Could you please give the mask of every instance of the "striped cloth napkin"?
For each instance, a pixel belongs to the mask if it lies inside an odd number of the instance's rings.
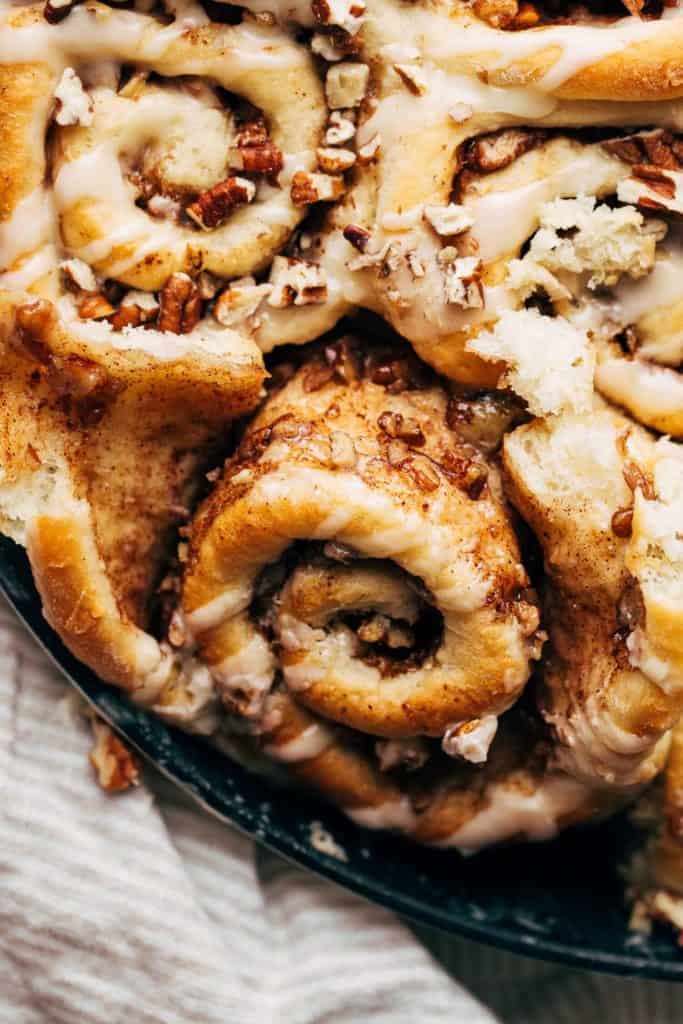
[[[326,882],[287,865],[190,805],[181,793],[148,769],[142,786],[116,797],[104,794],[87,765],[90,731],[69,697],[69,689],[4,605],[0,612],[0,1024],[434,1024],[438,1022],[540,1024],[551,1020],[560,1024],[668,1024],[678,1020],[675,985],[627,982],[532,962],[463,942],[421,933],[419,938],[393,916]]]

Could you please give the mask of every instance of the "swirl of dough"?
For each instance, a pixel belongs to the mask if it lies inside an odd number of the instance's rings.
[[[488,720],[470,724],[469,732],[462,733],[458,759],[446,755],[432,739],[408,738],[360,743],[357,734],[317,717],[299,704],[294,696],[282,687],[274,689],[266,700],[263,731],[256,740],[262,752],[286,766],[288,772],[332,801],[357,823],[365,827],[400,832],[421,843],[471,854],[494,844],[515,840],[540,841],[551,839],[566,827],[606,816],[634,795],[608,791],[573,778],[552,766],[549,747],[536,719],[515,709],[502,716],[494,739],[486,735]],[[487,763],[468,763],[462,751],[478,762],[484,758],[471,756],[486,747]]]
[[[213,686],[206,670],[160,643],[152,632],[157,582],[170,554],[174,532],[199,488],[208,453],[233,419],[255,406],[265,374],[259,355],[249,341],[224,329],[213,345],[193,334],[178,337],[140,328],[121,334],[102,330],[93,338],[93,325],[63,321],[50,301],[0,292],[0,344],[2,351],[0,430],[0,529],[26,548],[46,616],[70,650],[104,679],[129,691],[134,699],[145,704],[161,703],[160,713],[203,731],[212,722]]]
[[[278,672],[300,703],[329,719],[381,737],[442,736],[451,725],[501,713],[514,702],[530,673],[530,659],[537,655],[538,616],[493,464],[446,425],[447,396],[400,348],[360,355],[358,345],[344,338],[308,359],[281,391],[272,395],[249,428],[217,487],[194,519],[190,560],[184,580],[182,604],[186,625],[228,706],[258,730],[265,700]]]
[[[58,25],[47,25],[39,8],[25,8],[6,17],[0,31],[0,58],[10,87],[3,95],[3,110],[12,124],[16,107],[21,117],[3,159],[7,176],[24,177],[24,165],[30,155],[30,181],[8,197],[3,236],[2,266],[19,273],[47,243],[60,242],[69,256],[83,260],[100,275],[145,290],[159,290],[172,273],[207,270],[223,278],[239,277],[264,268],[287,241],[304,213],[289,194],[293,174],[316,168],[315,150],[325,118],[325,100],[310,55],[279,29],[251,24],[162,24],[151,17],[90,2],[76,8]],[[59,106],[50,157],[52,194],[40,187],[46,168],[43,136],[55,89]],[[220,99],[217,89],[226,90],[262,113],[240,123]],[[117,63],[133,66],[136,73],[124,86],[118,85]],[[23,51],[31,57],[18,68],[11,55]],[[30,214],[43,211],[41,232]],[[78,71],[95,86],[84,89]],[[161,81],[145,82],[150,73]]]
[[[683,709],[683,647],[681,643],[681,588],[683,557],[679,528],[683,506],[683,452],[669,440],[657,442],[611,411],[599,409],[590,414],[562,416],[521,426],[505,438],[504,463],[510,497],[537,535],[544,551],[547,575],[545,624],[551,641],[543,664],[543,711],[556,736],[556,761],[575,777],[617,788],[649,782],[660,769],[668,747],[669,733]]]

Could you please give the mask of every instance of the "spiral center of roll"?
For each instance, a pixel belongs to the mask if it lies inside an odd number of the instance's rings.
[[[357,558],[333,543],[319,549],[312,545],[293,569],[276,600],[275,630],[286,659],[291,656],[296,662],[298,652],[308,650],[320,640],[330,641],[344,655],[374,668],[385,678],[427,666],[441,643],[443,634],[443,617],[431,602],[422,583],[390,562]]]

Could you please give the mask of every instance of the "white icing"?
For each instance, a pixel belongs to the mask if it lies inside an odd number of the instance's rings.
[[[265,753],[282,762],[289,763],[312,759],[318,756],[333,743],[333,738],[327,729],[316,723],[312,723],[295,738],[280,744],[270,744],[264,747]]]
[[[531,793],[504,783],[491,786],[487,794],[488,803],[449,837],[434,844],[444,848],[454,847],[464,854],[471,854],[491,844],[515,838],[522,838],[532,841],[547,840],[557,835],[562,818],[579,809],[589,793],[585,785],[573,779],[561,776],[550,776],[541,781]]]
[[[345,814],[355,822],[363,827],[373,829],[394,829],[408,832],[414,829],[417,819],[409,799],[404,797],[397,801],[384,803],[380,805],[357,808],[343,808]]]
[[[454,757],[458,757],[475,764],[486,763],[490,746],[496,734],[498,726],[498,718],[494,715],[487,715],[478,720],[466,723],[459,723],[446,729],[442,741],[442,748],[447,755]]]

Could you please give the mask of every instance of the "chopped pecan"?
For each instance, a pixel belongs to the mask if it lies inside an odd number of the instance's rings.
[[[648,187],[653,191],[661,195],[667,199],[673,199],[676,191],[676,186],[674,181],[663,169],[651,164],[635,164],[632,169],[633,176],[643,181],[647,182]]]
[[[357,454],[353,440],[350,435],[343,431],[338,430],[332,432],[330,436],[331,456],[331,460],[333,465],[339,468],[348,469],[353,468],[356,464],[357,458]]]
[[[606,140],[602,143],[602,147],[605,151],[626,163],[631,164],[643,162],[644,151],[639,137],[631,137],[629,138],[623,138]]]
[[[346,336],[325,347],[325,357],[328,363],[333,369],[335,377],[343,383],[349,384],[360,379],[362,375],[362,367],[357,343],[353,337]]]
[[[671,170],[677,170],[681,167],[675,155],[671,145],[672,137],[668,132],[655,132],[655,133],[643,135],[642,141],[649,163],[658,167]]]
[[[631,537],[633,520],[633,507],[627,507],[616,510],[611,519],[611,528],[613,533],[620,538],[626,538]]]
[[[99,784],[106,791],[112,793],[121,792],[138,783],[139,779],[139,767],[136,757],[121,741],[108,724],[93,715],[91,721],[95,742],[89,754],[89,760],[96,773]]]
[[[345,185],[342,177],[299,171],[294,174],[291,184],[291,198],[294,205],[300,206],[322,201],[333,201],[339,198],[345,192]]]
[[[187,206],[185,210],[188,216],[204,230],[211,230],[222,224],[236,207],[250,203],[256,195],[256,189],[255,184],[247,179],[232,176],[218,183],[199,195],[195,201]]]
[[[160,306],[158,321],[158,329],[163,332],[170,332],[178,334],[184,334],[192,331],[200,319],[202,310],[202,302],[197,284],[187,275],[183,273],[174,273],[168,280],[161,291],[159,296]]]
[[[231,165],[237,170],[274,177],[282,170],[284,160],[282,152],[269,138],[266,125],[262,117],[243,123],[237,135],[235,148],[231,152],[230,157]]]
[[[455,236],[464,233],[474,224],[474,217],[465,207],[452,203],[445,205],[428,205],[424,207],[423,216],[438,234],[443,237]]]
[[[331,109],[353,108],[359,106],[365,95],[369,79],[369,66],[365,64],[345,61],[334,65],[328,71],[326,76],[325,87],[327,102]]]
[[[371,234],[369,230],[357,225],[349,224],[343,230],[343,237],[358,251],[362,253],[366,251],[368,245],[371,238]]]
[[[114,306],[101,294],[93,294],[84,297],[78,306],[78,311],[80,319],[93,319],[98,320],[107,318],[115,312]]]
[[[329,146],[337,146],[349,141],[354,137],[356,130],[356,126],[352,117],[354,111],[346,111],[337,110],[331,111],[325,136],[325,143]]]
[[[350,32],[357,31],[365,11],[365,3],[361,0],[311,0],[311,10],[316,21],[322,25],[333,25]]]
[[[477,16],[496,28],[506,28],[512,26],[519,13],[519,6],[516,0],[474,0],[473,9]]]
[[[473,459],[455,453],[451,451],[445,451],[441,457],[440,465],[447,478],[467,494],[473,500],[477,500],[482,494],[488,478],[488,470],[484,464]]]
[[[375,160],[380,152],[381,144],[381,137],[379,133],[375,133],[368,142],[358,148],[357,153],[357,162],[362,166],[366,166]]]
[[[268,297],[272,290],[272,286],[268,284],[257,284],[253,277],[249,276],[232,281],[228,288],[223,291],[216,302],[213,311],[214,318],[224,326],[230,326],[254,316],[262,301]]]
[[[139,326],[143,323],[141,311],[138,307],[131,305],[127,306],[122,306],[107,318],[109,322],[116,331],[120,331],[125,327],[135,327]]]
[[[320,362],[314,362],[305,372],[303,380],[303,388],[305,392],[311,393],[319,390],[332,380],[334,376],[334,367]]]
[[[292,305],[298,306],[325,302],[327,295],[327,279],[324,271],[319,265],[306,261],[277,255],[272,263],[269,283],[273,288],[267,299],[267,304],[275,308],[286,308]]]
[[[425,77],[420,68],[414,65],[397,63],[393,65],[394,70],[410,93],[416,96],[424,95],[427,91],[428,85]]]
[[[316,152],[318,165],[322,171],[328,174],[340,174],[351,168],[356,163],[356,153],[350,149],[335,147],[319,147]]]
[[[656,497],[653,480],[650,474],[645,473],[637,463],[631,459],[627,459],[624,464],[623,469],[623,476],[627,485],[632,492],[639,488],[645,500],[654,500]]]
[[[468,143],[465,150],[464,163],[472,169],[484,173],[491,173],[506,167],[522,155],[541,143],[545,137],[545,132],[538,130],[515,129],[511,128],[484,134]]]
[[[417,485],[420,490],[427,492],[432,492],[438,489],[440,484],[439,474],[427,458],[421,456],[417,457],[413,456],[404,460],[400,465],[401,469],[409,474]]]
[[[425,444],[425,437],[417,421],[412,418],[406,418],[400,413],[386,410],[380,415],[377,421],[381,431],[391,438],[400,440],[409,445],[420,447]]]
[[[97,289],[97,281],[91,267],[86,263],[79,259],[74,258],[65,260],[60,263],[60,269],[63,275],[66,286],[73,290],[78,290],[88,292],[95,292]]]
[[[534,4],[528,2],[524,2],[519,5],[519,10],[513,21],[512,27],[516,30],[531,28],[539,24],[541,16]]]

